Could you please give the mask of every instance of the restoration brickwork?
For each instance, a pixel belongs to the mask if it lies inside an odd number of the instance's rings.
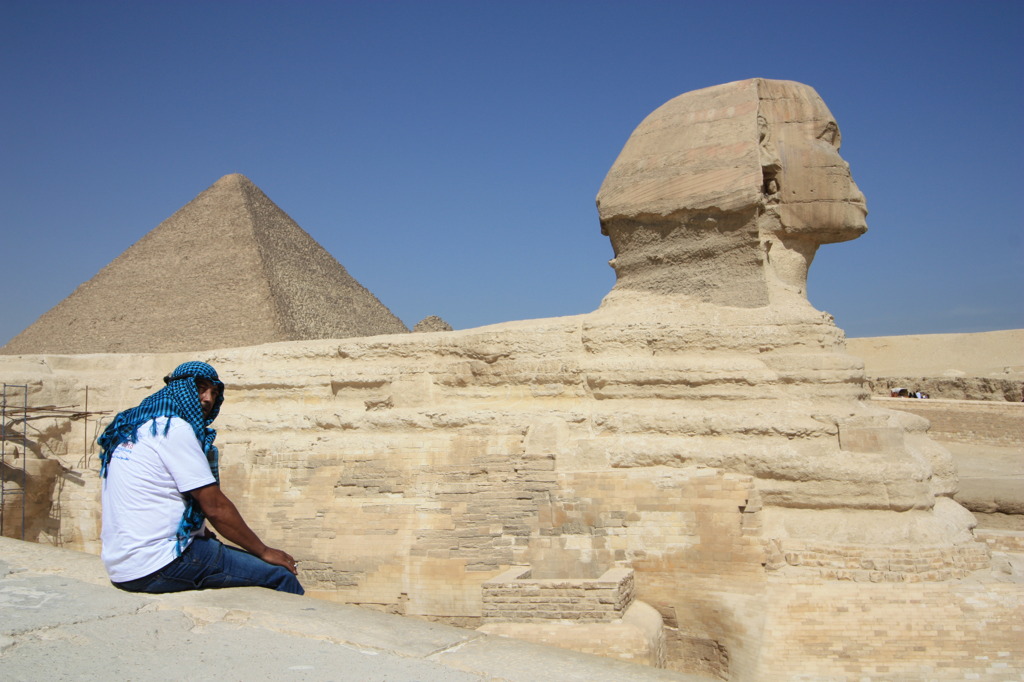
[[[635,599],[635,588],[632,570],[619,568],[607,571],[599,578],[594,580],[565,578],[557,579],[532,579],[529,567],[516,567],[483,584],[483,618],[485,622],[541,622],[551,620],[567,620],[579,622],[609,622],[622,618]]]
[[[930,434],[944,441],[1024,448],[1024,403],[966,400],[883,398],[878,401],[891,408],[924,417],[930,422]]]

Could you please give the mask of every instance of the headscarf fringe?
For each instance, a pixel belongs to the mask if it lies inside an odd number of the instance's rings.
[[[206,363],[193,361],[181,364],[164,379],[166,387],[144,399],[137,407],[119,413],[96,441],[101,446],[100,463],[100,476],[106,478],[114,450],[123,442],[137,442],[137,429],[146,423],[151,421],[151,434],[157,436],[157,417],[168,417],[163,430],[166,437],[170,427],[170,417],[179,417],[190,424],[206,456],[215,480],[219,483],[219,453],[214,443],[216,431],[209,426],[216,418],[223,400],[223,385],[214,368]],[[185,495],[186,506],[176,534],[176,552],[180,556],[192,534],[202,526],[206,518],[198,504],[191,496]],[[220,390],[209,418],[204,415],[195,381],[199,377],[215,384]]]

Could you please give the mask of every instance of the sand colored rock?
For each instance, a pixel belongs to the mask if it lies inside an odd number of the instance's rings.
[[[145,236],[1,349],[3,354],[50,353],[163,352],[249,345],[276,341],[361,336],[408,331],[397,318],[246,177],[236,174],[225,176]]]
[[[903,387],[930,395],[930,400],[878,398],[888,407],[923,417],[930,422],[930,436],[951,452],[958,471],[959,484],[955,499],[974,513],[981,527],[1024,530],[1024,404],[1021,400],[1024,383],[1024,329],[968,334],[941,334],[849,339],[848,346],[852,352],[864,358],[866,373],[875,396],[888,396],[892,389]]]
[[[970,334],[940,334],[855,338],[847,341],[850,352],[864,359],[866,372],[875,395],[887,396],[892,388],[919,389],[934,398],[1020,402],[1024,396],[1024,330],[1004,330]]]
[[[818,245],[863,233],[864,205],[835,149],[839,130],[812,89],[798,84],[757,79],[689,93],[658,110],[664,127],[676,120],[683,145],[669,155],[663,142],[645,142],[651,118],[631,138],[598,195],[602,224],[615,244],[617,283],[596,312],[576,316],[515,322],[438,334],[405,334],[268,344],[184,354],[44,355],[0,358],[0,380],[31,384],[33,400],[64,404],[78,400],[87,385],[93,409],[122,409],[153,391],[168,368],[190,358],[214,363],[228,387],[218,426],[223,485],[261,537],[295,555],[311,595],[471,627],[483,624],[485,584],[515,566],[529,566],[533,579],[577,591],[614,568],[632,570],[636,600],[654,608],[665,625],[664,665],[732,680],[851,679],[870,677],[955,679],[990,672],[1007,660],[1005,680],[1021,674],[1022,641],[1008,626],[1024,601],[1012,574],[992,571],[991,549],[973,533],[973,516],[952,499],[958,482],[949,452],[928,437],[926,419],[880,406],[869,397],[862,360],[846,353],[842,332],[804,297],[804,276]],[[51,434],[44,446],[80,477],[75,505],[60,499],[48,539],[96,551],[98,500],[95,470],[76,450],[89,423]],[[539,623],[533,637],[551,637],[551,623]],[[938,608],[946,628],[937,638],[933,618]],[[812,161],[824,177],[803,174]],[[703,137],[710,146],[686,150]]]

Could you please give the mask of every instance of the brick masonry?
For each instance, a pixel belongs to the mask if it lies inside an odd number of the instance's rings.
[[[992,529],[976,529],[975,534],[978,539],[983,541],[993,551],[1008,553],[1024,554],[1024,532]]]
[[[873,401],[883,404],[889,408],[911,413],[928,419],[931,423],[930,434],[939,440],[973,444],[1024,448],[1024,403],[984,401],[892,398],[873,398]]]
[[[532,579],[530,567],[515,567],[490,580],[483,583],[483,621],[540,622],[554,620],[570,620],[576,622],[609,622],[620,619],[635,599],[634,575],[632,569],[612,568],[596,579]]]
[[[819,584],[769,586],[765,628],[770,634],[755,672],[743,679],[831,680],[885,681],[894,680],[984,680],[988,682],[1014,682],[1024,679],[1024,609],[1020,601],[1020,585],[1010,584],[987,586],[967,583],[861,584],[834,582]],[[986,627],[992,617],[1002,618],[999,628]],[[785,670],[784,677],[771,672]]]
[[[990,556],[985,546],[975,542],[952,546],[918,547],[910,548],[810,543],[786,540],[785,544],[768,542],[784,549],[778,551],[788,566],[816,569],[822,578],[863,582],[907,582],[942,581],[967,577],[971,572],[988,568],[990,564]],[[778,564],[770,564],[768,568],[779,568]]]

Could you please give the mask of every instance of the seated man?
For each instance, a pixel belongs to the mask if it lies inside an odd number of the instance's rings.
[[[218,452],[213,443],[217,432],[208,426],[216,419],[223,400],[223,385],[213,367],[203,362],[186,362],[164,379],[166,386],[134,408],[119,413],[100,437],[103,517],[102,532],[102,558],[113,585],[126,591],[154,593],[241,586],[260,586],[297,594],[305,593],[297,578],[296,561],[286,552],[266,546],[248,526],[236,508],[219,487]],[[204,525],[207,517],[223,537],[246,551],[224,546]]]

